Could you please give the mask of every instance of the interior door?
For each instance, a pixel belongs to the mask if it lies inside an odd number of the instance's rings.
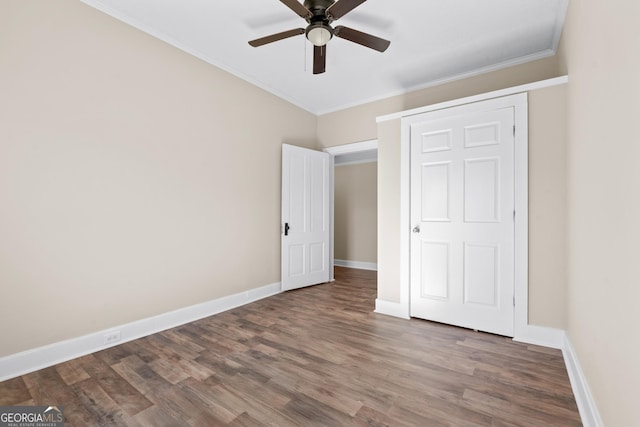
[[[495,110],[470,112],[455,116],[443,116],[442,112],[424,114],[424,121],[417,120],[410,127],[411,151],[411,271],[410,307],[412,316],[513,337],[514,320],[514,108],[510,107]]]
[[[330,248],[330,214],[329,193],[330,177],[329,173],[330,155],[326,153],[284,144],[282,154],[282,235],[281,240],[282,262],[282,290],[289,290],[311,285],[328,282],[330,278],[329,252]]]

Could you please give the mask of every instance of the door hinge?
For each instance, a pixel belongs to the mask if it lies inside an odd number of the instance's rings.
[[[513,305],[515,308],[516,303],[515,305],[515,294],[513,297]]]
[[[513,220],[515,221],[516,216],[516,212],[514,209],[513,211]]]
[[[516,127],[517,126],[513,125],[513,135],[515,138],[516,131]]]

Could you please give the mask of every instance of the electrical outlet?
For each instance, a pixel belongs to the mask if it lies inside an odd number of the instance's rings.
[[[121,332],[119,331],[113,331],[108,333],[104,334],[103,339],[103,344],[108,345],[118,341],[121,339]]]

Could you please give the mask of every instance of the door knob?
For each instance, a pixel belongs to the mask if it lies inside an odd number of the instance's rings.
[[[412,230],[413,233],[420,233],[420,226],[418,225],[416,225]]]

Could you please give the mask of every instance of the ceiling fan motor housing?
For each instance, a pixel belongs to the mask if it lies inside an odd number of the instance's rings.
[[[314,19],[320,18],[328,21],[328,17],[326,15],[326,9],[336,2],[333,0],[304,0],[304,6],[314,15],[307,20],[310,24]]]

